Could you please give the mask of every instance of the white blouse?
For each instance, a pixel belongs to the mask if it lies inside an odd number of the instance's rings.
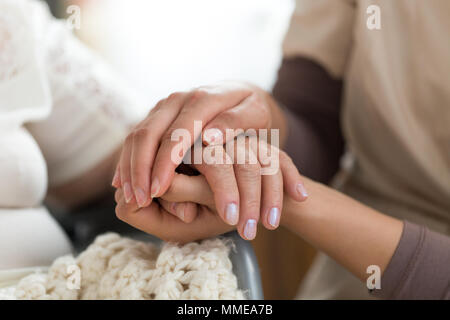
[[[0,0],[0,269],[47,265],[56,257],[70,251],[69,242],[60,228],[42,205],[48,185],[55,186],[63,184],[81,175],[93,167],[119,147],[129,127],[136,122],[139,114],[137,99],[99,59],[79,42],[66,27],[64,22],[53,19],[45,5],[35,0]]]

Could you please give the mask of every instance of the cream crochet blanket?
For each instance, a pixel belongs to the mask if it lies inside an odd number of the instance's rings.
[[[232,265],[228,255],[231,247],[223,240],[219,239],[204,240],[200,243],[191,243],[181,246],[174,244],[166,243],[160,248],[156,245],[125,238],[113,233],[108,233],[97,237],[89,247],[76,258],[69,256],[64,256],[55,260],[47,273],[35,273],[21,279],[17,286],[0,290],[0,298],[21,299],[205,299],[244,299],[243,291],[238,289],[237,280],[232,271]],[[77,285],[77,274],[79,277]]]

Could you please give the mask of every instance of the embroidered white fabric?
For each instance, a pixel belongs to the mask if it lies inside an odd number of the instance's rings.
[[[179,245],[167,243],[160,248],[153,244],[125,238],[113,233],[108,233],[98,237],[89,247],[76,258],[69,256],[64,256],[55,260],[47,273],[42,272],[33,274],[21,279],[17,286],[0,289],[0,299],[167,299],[244,299],[244,294],[238,287],[237,280],[232,271],[232,264],[228,256],[231,246],[224,240],[218,238],[205,240],[199,243],[191,243],[184,245]],[[80,289],[74,289],[78,283],[75,270],[79,270]]]
[[[63,21],[58,21],[52,17],[44,1],[32,0],[0,0],[0,178],[0,265],[0,269],[14,269],[47,265],[57,257],[70,251],[70,245],[63,232],[42,205],[48,185],[53,187],[64,184],[83,175],[120,147],[129,129],[143,115],[140,100],[98,57],[77,39]]]
[[[20,50],[27,39],[26,28],[23,24],[19,23],[22,20],[20,16],[20,11],[14,10],[11,8],[9,10],[0,10],[0,82],[12,79],[14,75],[20,73],[20,70],[23,69],[26,61],[27,52]],[[2,3],[1,6],[2,9],[6,5]]]

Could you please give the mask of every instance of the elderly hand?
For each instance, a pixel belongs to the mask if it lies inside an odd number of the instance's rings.
[[[113,182],[113,186],[122,188],[125,202],[136,201],[139,207],[145,207],[151,204],[152,198],[163,196],[172,182],[176,169],[199,136],[202,135],[202,142],[208,146],[207,150],[234,141],[236,136],[244,130],[250,129],[271,128],[273,101],[267,93],[260,89],[242,83],[228,83],[216,86],[204,87],[185,93],[176,93],[161,101],[157,105],[141,123],[130,133],[125,142]],[[263,224],[271,230],[277,227],[282,208],[283,188],[297,201],[304,201],[307,194],[297,170],[292,163],[283,170],[267,175],[261,176],[261,163],[237,163],[235,157],[224,152],[226,158],[223,164],[208,164],[203,161],[203,152],[201,162],[191,165],[204,175],[213,192],[218,215],[229,225],[238,225],[238,232],[246,239],[253,239],[256,234],[256,225],[261,215],[263,219]],[[257,151],[241,147],[235,150],[237,154],[246,152],[254,157]],[[177,207],[176,213],[183,220],[187,219],[182,209],[186,204]],[[201,128],[195,128],[195,121],[201,121]],[[237,129],[231,135],[224,129]]]
[[[256,236],[258,220],[268,229],[274,229],[279,225],[283,200],[283,189],[289,194],[293,194],[298,198],[300,193],[295,187],[301,177],[290,159],[285,153],[266,143],[253,137],[246,137],[243,144],[235,143],[232,151],[234,164],[238,157],[245,159],[244,163],[234,165],[235,171],[239,173],[236,177],[240,183],[239,190],[252,201],[241,204],[244,209],[237,230],[244,239],[251,240]],[[218,207],[217,196],[211,186],[219,180],[223,187],[220,192],[227,193],[234,178],[232,166],[223,164],[202,164],[193,166],[203,174],[209,172],[210,180],[204,175],[192,177],[176,173],[171,185],[164,195],[158,199],[158,203],[152,202],[149,208],[171,215],[169,221],[179,220],[174,224],[179,225],[182,219],[186,228],[194,228],[212,213],[217,215]],[[134,220],[135,214],[129,215],[130,209],[124,197],[123,191],[119,189],[120,196],[116,211],[119,218],[145,231],[152,227],[150,234],[155,232],[154,226],[146,226]],[[223,148],[223,156],[228,158],[227,149],[221,146],[213,146],[217,154]],[[132,207],[131,211],[141,212],[133,198],[129,203]],[[156,232],[167,238],[167,233],[171,230],[159,230],[157,227]],[[264,170],[268,170],[270,174],[260,175]],[[207,229],[208,224],[204,224]],[[204,234],[206,230],[200,233]]]

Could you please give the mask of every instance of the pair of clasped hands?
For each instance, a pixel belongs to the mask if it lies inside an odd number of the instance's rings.
[[[243,239],[250,240],[255,238],[259,222],[270,230],[276,229],[280,223],[284,193],[295,201],[304,201],[308,195],[302,182],[302,178],[292,161],[285,153],[257,137],[258,144],[251,143],[252,137],[246,137],[243,144],[234,143],[232,148],[225,147],[237,138],[226,133],[226,129],[244,130],[272,129],[274,118],[282,113],[269,93],[249,84],[228,82],[213,86],[201,87],[189,92],[174,93],[159,102],[150,112],[147,117],[136,126],[126,138],[112,184],[117,189],[115,194],[117,218],[145,232],[155,235],[163,240],[183,243],[215,236],[236,229]],[[220,164],[203,162],[187,166],[188,171],[196,171],[198,175],[179,173],[181,161],[196,139],[200,139],[205,147],[223,148],[224,161]],[[265,165],[258,156],[255,146],[262,148],[269,154],[276,151],[279,165],[274,173],[262,175],[261,170]],[[180,143],[171,137],[175,129],[186,129],[192,137]],[[203,129],[200,133],[194,131],[194,121],[201,121]],[[180,149],[178,160],[173,162],[174,147]],[[244,163],[235,160],[241,154],[246,154]]]

